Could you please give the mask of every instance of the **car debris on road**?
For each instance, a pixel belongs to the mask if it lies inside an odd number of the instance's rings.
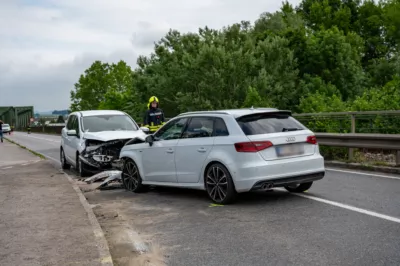
[[[90,184],[94,182],[103,182],[96,188],[101,190],[113,188],[122,188],[122,181],[121,177],[122,171],[115,170],[112,170],[108,171],[104,171],[94,175],[91,177],[85,179],[84,181],[88,184]],[[109,186],[110,184],[114,184],[115,182],[118,186]]]

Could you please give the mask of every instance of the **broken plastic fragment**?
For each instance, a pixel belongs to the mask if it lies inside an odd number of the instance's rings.
[[[121,171],[115,170],[112,170],[108,171],[104,171],[94,175],[93,176],[88,178],[84,180],[86,183],[90,184],[97,181],[102,181],[107,178],[121,173]]]

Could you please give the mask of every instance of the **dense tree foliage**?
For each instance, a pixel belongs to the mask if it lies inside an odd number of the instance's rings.
[[[71,110],[96,109],[120,109],[128,112],[137,118],[141,117],[149,97],[156,94],[168,118],[180,112],[195,110],[203,110],[257,106],[289,109],[295,112],[325,112],[353,110],[377,110],[400,109],[400,0],[383,0],[379,2],[371,0],[303,0],[297,8],[284,1],[280,10],[274,13],[263,13],[253,24],[245,21],[220,29],[200,28],[197,33],[181,33],[172,29],[156,43],[152,55],[138,57],[137,67],[133,70],[122,61],[116,64],[109,64],[96,61],[80,78],[71,94]]]

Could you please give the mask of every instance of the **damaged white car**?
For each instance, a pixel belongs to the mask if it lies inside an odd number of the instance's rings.
[[[79,111],[70,114],[66,125],[62,130],[60,152],[60,160],[63,169],[68,169],[73,165],[81,177],[101,172],[106,170],[119,169],[119,155],[122,147],[129,142],[142,141],[146,138],[148,129],[139,127],[132,117],[122,111],[104,110],[95,110],[91,111]]]

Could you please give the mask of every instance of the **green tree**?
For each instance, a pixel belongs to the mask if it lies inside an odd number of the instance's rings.
[[[99,61],[97,61],[92,64],[90,68],[86,70],[84,75],[81,75],[79,81],[75,85],[75,90],[71,91],[71,97],[72,103],[70,108],[72,111],[81,110],[94,110],[98,109],[121,110],[125,110],[127,101],[135,103],[140,102],[139,95],[136,90],[132,70],[124,61],[120,61],[116,64],[103,63]]]
[[[361,66],[361,54],[360,47],[363,40],[359,37],[355,35],[346,36],[335,27],[329,30],[323,30],[318,32],[310,37],[307,42],[307,47],[305,53],[305,58],[304,72],[312,76],[320,76],[324,82],[333,84],[339,91],[344,101],[362,93],[366,81],[364,72]]]
[[[57,120],[56,123],[65,123],[65,121],[62,115],[59,115]]]
[[[259,94],[256,88],[250,87],[249,86],[246,97],[243,103],[242,108],[248,108],[252,107],[256,108],[259,107],[268,108],[272,108],[273,106],[273,104],[269,101],[265,99],[262,98]]]
[[[93,110],[98,109],[100,103],[104,101],[106,93],[109,87],[110,80],[109,80],[108,76],[110,65],[99,61],[95,61],[80,77],[78,82],[75,84],[75,88],[71,91],[70,95],[72,103],[70,107],[71,111],[84,110]]]

